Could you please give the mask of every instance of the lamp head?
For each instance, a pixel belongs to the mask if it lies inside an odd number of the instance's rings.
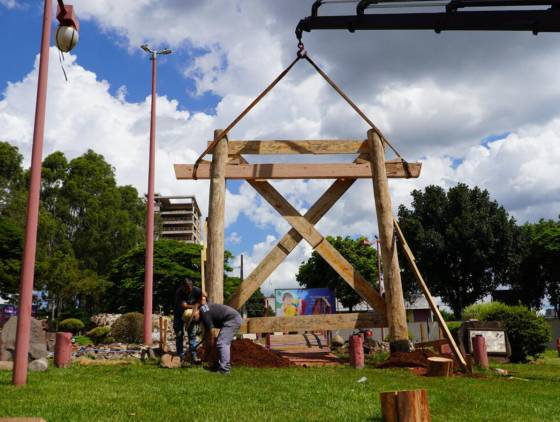
[[[156,53],[159,55],[167,55],[172,54],[172,50],[168,49],[162,49],[164,50],[160,50]]]
[[[153,52],[149,47],[147,44],[143,44],[139,47],[141,48],[146,52],[152,54]]]
[[[65,53],[71,51],[77,44],[79,39],[79,35],[77,29],[72,26],[68,26],[60,25],[57,29],[55,37],[57,47],[61,51]]]

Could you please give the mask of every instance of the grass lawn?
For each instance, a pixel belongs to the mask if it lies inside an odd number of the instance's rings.
[[[250,421],[258,420],[303,421],[375,421],[380,420],[379,392],[390,390],[428,388],[433,421],[560,421],[560,359],[551,350],[540,363],[528,365],[498,365],[519,378],[510,380],[490,374],[485,378],[456,377],[447,379],[418,377],[403,369],[388,370],[366,369],[358,371],[346,367],[330,368],[251,369],[247,368],[234,368],[231,376],[226,377],[197,368],[174,370],[161,369],[154,365],[137,365],[125,367],[74,367],[66,370],[54,368],[45,373],[31,373],[28,387],[16,388],[10,385],[11,372],[0,372],[0,416],[40,416],[49,421]],[[365,375],[367,382],[360,384],[355,381]]]

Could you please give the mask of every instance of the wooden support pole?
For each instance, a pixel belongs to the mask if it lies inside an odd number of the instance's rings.
[[[394,219],[394,226],[398,237],[405,254],[407,260],[415,277],[439,324],[440,331],[451,346],[454,354],[460,362],[462,369],[466,371],[468,370],[466,362],[439,310],[428,288],[417,266],[415,258],[408,244],[396,219]]]
[[[394,236],[392,207],[385,165],[385,153],[382,141],[378,134],[373,130],[369,130],[368,134],[373,182],[373,186],[379,234],[381,245],[384,276],[385,298],[390,335],[390,345],[391,351],[410,351],[406,316],[395,237]]]
[[[327,239],[322,236],[309,221],[302,216],[269,182],[264,181],[251,180],[247,182],[271,205],[279,212],[290,225],[299,232],[299,233],[328,264],[371,306],[382,315],[386,316],[386,304],[382,297],[364,277],[330,244]]]
[[[427,390],[422,389],[420,390],[396,391],[380,393],[381,408],[382,414],[382,420],[385,422],[431,422]]]
[[[238,289],[232,296],[228,304],[236,309],[240,309],[251,296],[299,243],[303,238],[293,227],[289,232],[285,234],[275,246],[242,283]],[[331,186],[305,214],[305,218],[312,224],[316,224],[336,202],[348,189],[354,183],[355,179],[339,179],[331,185]]]
[[[227,157],[227,142],[226,138],[218,139],[222,130],[215,130],[214,134],[214,138],[219,140],[215,147],[210,170],[210,192],[208,218],[207,272],[206,279],[208,298],[211,303],[223,304],[224,251],[224,229],[226,185],[225,178],[225,169]]]

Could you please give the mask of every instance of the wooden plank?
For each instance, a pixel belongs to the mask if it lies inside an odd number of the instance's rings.
[[[319,254],[351,287],[375,309],[384,316],[386,311],[385,301],[381,296],[352,266],[316,229],[312,224],[308,221],[290,204],[284,198],[271,184],[265,181],[251,180],[247,182],[260,193],[262,197],[277,210]]]
[[[375,204],[380,242],[386,305],[387,309],[387,317],[389,324],[389,333],[391,345],[391,350],[395,349],[399,351],[410,351],[406,314],[396,244],[394,237],[392,206],[387,177],[385,170],[385,152],[381,138],[374,130],[369,130],[368,134]]]
[[[229,164],[225,166],[225,175],[226,179],[252,180],[257,179],[329,179],[352,178],[372,178],[371,165],[368,161],[364,163],[351,163],[289,164],[282,163],[266,164]],[[388,178],[418,178],[421,170],[421,163],[405,163],[395,160],[386,162],[386,173]],[[178,180],[188,180],[193,179],[193,164],[174,164],[175,173]],[[210,164],[202,163],[198,166],[197,179],[210,179]]]
[[[269,140],[265,141],[261,140],[230,140],[228,143],[228,155],[235,155],[244,154],[247,155],[276,155],[309,154],[319,155],[328,154],[354,154],[369,153],[367,140]]]
[[[422,291],[438,321],[441,331],[443,331],[444,336],[451,346],[453,352],[459,361],[463,370],[468,371],[467,364],[464,357],[460,351],[431,294],[417,266],[415,258],[406,240],[396,219],[393,218],[395,230],[403,248],[405,255],[415,277]]]
[[[346,329],[367,328],[374,328],[386,326],[386,319],[375,313],[349,313],[345,314],[311,315],[291,317],[271,317],[249,318],[246,321],[246,333],[294,332]]]
[[[285,234],[275,246],[250,274],[243,281],[236,292],[232,296],[228,304],[236,309],[240,309],[253,294],[280,264],[299,243],[303,237],[293,228],[286,234]],[[336,202],[352,185],[356,179],[341,179],[334,182],[329,188],[305,214],[305,218],[313,224],[316,224],[331,208]]]

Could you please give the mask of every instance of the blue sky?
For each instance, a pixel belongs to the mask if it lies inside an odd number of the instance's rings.
[[[158,69],[157,190],[164,194],[195,194],[204,213],[208,205],[208,183],[176,181],[171,166],[175,163],[192,163],[218,128],[223,128],[290,62],[295,52],[294,25],[309,12],[312,0],[161,0],[156,3],[127,0],[73,0],[81,23],[80,44],[65,60],[69,83],[64,82],[57,56],[51,51],[45,154],[57,149],[72,157],[91,148],[104,155],[115,168],[119,184],[133,184],[142,195],[146,191],[149,124],[150,60],[138,46],[146,40],[159,48],[171,47],[175,54],[160,59]],[[560,44],[557,34],[443,34],[411,32],[348,33],[334,31],[305,34],[306,47],[315,60],[360,106],[408,160],[422,160],[423,174],[418,180],[392,180],[390,184],[394,207],[410,204],[410,191],[433,183],[448,187],[460,182],[485,188],[521,222],[557,217],[560,209],[559,149],[560,119],[557,108],[560,91]],[[233,139],[350,139],[364,136],[364,126],[308,66],[299,66],[234,130]],[[42,2],[37,0],[0,0],[0,24],[5,35],[0,80],[0,133],[29,159],[36,88],[34,61],[40,45]],[[226,246],[236,255],[244,253],[248,274],[287,228],[275,211],[241,183],[229,181],[226,237],[233,239]],[[373,209],[371,182],[357,183],[317,226],[323,234],[373,237],[377,231]],[[327,188],[322,181],[279,183],[277,187],[302,211]],[[278,287],[294,287],[297,267],[310,253],[309,248],[302,247],[291,253],[285,266],[278,269],[268,284]],[[125,86],[125,98],[118,95]]]

